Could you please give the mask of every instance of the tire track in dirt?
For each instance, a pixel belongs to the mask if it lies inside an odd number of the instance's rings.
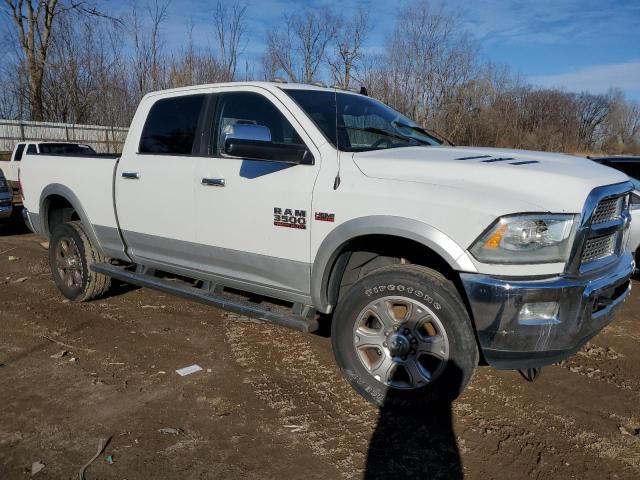
[[[304,430],[299,441],[308,444],[314,453],[333,459],[344,473],[345,478],[357,477],[362,471],[371,436],[378,420],[377,410],[362,400],[342,379],[336,368],[318,356],[317,347],[301,334],[267,325],[257,325],[245,317],[230,316],[231,321],[225,323],[226,337],[237,362],[250,373],[250,381],[258,396],[281,415],[283,424],[302,425]],[[495,475],[496,464],[517,476],[544,477],[559,474],[587,478],[584,474],[594,462],[609,463],[613,471],[620,466],[618,457],[624,457],[627,471],[640,465],[633,433],[622,439],[613,439],[576,425],[590,425],[587,421],[580,423],[565,410],[532,404],[504,381],[481,369],[466,392],[454,406],[456,430],[462,434],[457,440],[466,467],[472,470],[475,478]],[[627,424],[630,432],[634,432],[634,418],[619,416],[618,422]],[[436,444],[438,440],[425,431],[423,440]],[[399,429],[404,428],[400,418]]]
[[[635,369],[632,359],[628,359],[621,353],[612,347],[608,346],[604,347],[590,342],[574,356],[557,364],[559,366],[574,374],[593,379],[616,387],[620,389],[640,396],[640,381],[624,370],[631,369]]]
[[[355,472],[361,473],[361,465],[366,452],[352,446],[364,444],[375,427],[375,409],[356,395],[346,383],[342,382],[336,369],[327,367],[317,359],[307,338],[300,334],[267,325],[258,325],[245,316],[227,315],[229,321],[224,324],[227,340],[237,362],[248,371],[250,381],[258,396],[280,415],[283,427],[287,425],[300,427],[300,435],[291,434],[295,441],[307,444],[315,454],[336,458],[336,464],[347,479]]]
[[[505,409],[517,414],[523,424],[543,432],[552,433],[555,439],[577,446],[579,451],[595,453],[601,460],[612,462],[610,471],[619,472],[619,478],[638,478],[640,474],[640,434],[635,434],[638,428],[638,418],[633,415],[636,399],[627,399],[609,407],[625,410],[628,414],[606,413],[604,407],[587,409],[591,399],[599,397],[590,384],[583,384],[582,397],[573,395],[568,391],[563,391],[561,382],[556,381],[540,383],[540,397],[534,408],[511,384],[498,377],[486,378],[489,372],[483,372],[488,388],[483,388],[484,392],[491,397]],[[587,469],[594,462],[585,455],[581,461]],[[550,390],[555,390],[555,396],[548,400],[544,395]],[[625,435],[619,427],[624,426]]]

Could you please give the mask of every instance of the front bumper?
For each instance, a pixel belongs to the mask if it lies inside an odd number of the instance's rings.
[[[562,360],[572,355],[601,330],[612,321],[615,313],[630,293],[631,287],[630,278],[635,267],[631,252],[627,252],[604,272],[580,278],[557,277],[542,279],[516,279],[493,277],[477,274],[464,273],[460,275],[467,295],[481,348],[487,363],[499,369],[516,369],[542,366]],[[535,302],[559,302],[558,316],[554,321],[528,322],[523,323],[518,319],[523,304]]]

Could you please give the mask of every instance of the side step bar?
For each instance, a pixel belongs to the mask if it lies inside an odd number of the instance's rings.
[[[150,288],[223,309],[239,314],[254,317],[272,323],[304,332],[312,332],[318,330],[318,323],[315,317],[315,310],[302,307],[296,304],[287,312],[280,312],[265,306],[238,299],[231,299],[224,296],[223,289],[212,286],[208,282],[204,282],[203,288],[198,288],[176,282],[171,282],[155,276],[152,269],[139,268],[135,271],[128,270],[124,267],[102,263],[94,265],[90,268],[94,271],[130,284]]]

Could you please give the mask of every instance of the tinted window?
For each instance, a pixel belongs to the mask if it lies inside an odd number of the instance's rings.
[[[28,145],[26,153],[29,154],[36,154],[37,152],[37,150],[35,144],[30,144]]]
[[[206,95],[192,95],[165,99],[157,101],[150,110],[142,134],[139,147],[139,152],[144,153],[167,154],[178,154],[187,155],[192,154],[197,126],[204,101]]]
[[[341,150],[350,152],[421,145],[437,145],[442,143],[423,129],[410,119],[382,103],[367,96],[317,90],[285,89],[286,93],[295,100],[314,122],[332,144]]]
[[[16,150],[15,156],[14,159],[16,161],[21,161],[23,154],[25,146],[25,144],[19,144]]]
[[[245,123],[261,125],[269,128],[272,142],[282,144],[305,145],[290,123],[271,101],[259,94],[247,92],[221,94],[218,112],[218,146],[221,145],[221,138],[226,127],[239,123]]]
[[[69,154],[90,155],[96,153],[90,146],[81,144],[50,143],[46,143],[44,144],[40,144],[40,153],[45,154]],[[31,153],[30,151],[27,153]]]

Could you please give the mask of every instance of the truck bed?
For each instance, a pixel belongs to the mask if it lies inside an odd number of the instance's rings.
[[[114,172],[119,156],[115,155],[65,155],[27,154],[23,159],[20,167],[24,201],[24,205],[37,222],[43,199],[53,195],[60,195],[69,201],[91,231],[92,236],[107,250],[121,250],[123,246],[118,236],[105,236],[104,232],[118,231],[113,199],[114,189]],[[33,224],[40,234],[47,234],[45,226]]]

